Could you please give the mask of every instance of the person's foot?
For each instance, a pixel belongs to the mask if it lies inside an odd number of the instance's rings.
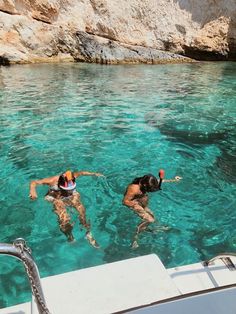
[[[144,231],[152,233],[154,232],[154,230],[150,228],[146,228],[146,230]]]
[[[161,231],[165,232],[163,231],[168,231],[172,228],[168,226],[155,226],[151,228],[146,228],[145,232],[146,231],[147,232],[154,233],[154,234],[159,232]]]
[[[100,247],[96,241],[93,237],[90,231],[89,230],[86,234],[86,238],[92,246],[96,248],[100,248]]]
[[[73,234],[71,233],[72,234],[68,234],[67,237],[68,242],[72,242],[75,241]]]
[[[132,249],[135,249],[139,247],[138,242],[135,240],[132,244]]]
[[[171,227],[163,225],[164,226],[156,226],[158,227],[154,228],[154,231],[158,231],[156,232],[161,231],[168,231],[172,228]]]

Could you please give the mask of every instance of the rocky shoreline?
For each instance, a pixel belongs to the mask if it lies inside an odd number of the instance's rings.
[[[131,64],[142,63],[149,64],[194,62],[198,60],[236,60],[236,2],[232,0],[205,0],[200,3],[196,0],[183,1],[177,0],[160,0],[157,4],[150,0],[133,0],[128,3],[124,0],[120,0],[119,8],[114,0],[20,0],[0,0],[0,65],[54,62],[90,62],[104,64]]]

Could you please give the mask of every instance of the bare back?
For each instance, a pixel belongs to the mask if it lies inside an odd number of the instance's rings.
[[[131,184],[128,186],[123,199],[123,204],[129,207],[132,207],[136,205],[136,204],[142,206],[142,207],[146,207],[148,203],[148,195],[142,192],[140,188],[139,184]]]

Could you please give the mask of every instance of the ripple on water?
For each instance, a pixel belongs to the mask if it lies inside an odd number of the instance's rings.
[[[195,65],[121,66],[104,66],[88,64],[54,65],[35,65],[17,66],[1,69],[2,82],[0,92],[0,144],[1,186],[0,200],[2,221],[1,228],[1,241],[12,243],[15,238],[24,237],[33,250],[41,275],[46,276],[151,253],[158,254],[166,267],[193,263],[224,251],[234,251],[236,246],[235,187],[235,74],[235,63],[199,63]],[[47,191],[47,186],[39,186],[37,190],[39,198],[33,202],[28,198],[30,180],[47,177],[60,173],[66,169],[74,169],[101,172],[106,178],[90,176],[77,179],[77,185],[91,225],[91,229],[102,249],[96,250],[89,245],[84,237],[85,231],[80,228],[76,213],[70,213],[75,224],[74,235],[77,241],[70,245],[60,231],[50,203],[45,202],[43,198]],[[122,205],[123,194],[127,186],[133,179],[146,173],[158,174],[160,168],[165,170],[166,179],[179,175],[184,179],[177,183],[163,183],[161,192],[150,194],[150,206],[157,220],[155,227],[168,226],[168,231],[143,232],[140,236],[140,247],[136,250],[131,249],[132,239],[140,220],[131,210]],[[22,282],[22,274],[17,263],[9,262],[5,258],[0,264],[0,273],[4,275],[0,285],[0,307],[24,302],[30,299],[27,282]]]

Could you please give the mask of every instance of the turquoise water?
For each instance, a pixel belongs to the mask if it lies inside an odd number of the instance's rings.
[[[236,251],[236,214],[235,210],[236,180],[235,142],[236,138],[236,63],[223,63],[202,63],[182,65],[132,66],[104,66],[88,64],[30,65],[0,68],[0,135],[1,141],[0,162],[1,182],[0,189],[1,225],[0,242],[12,243],[18,237],[25,238],[32,251],[42,277],[61,273],[151,253],[157,253],[167,268],[206,259],[221,252]],[[51,204],[44,201],[43,197],[47,191],[46,185],[37,188],[39,199],[33,202],[28,197],[30,180],[58,174],[67,169],[97,171],[102,172],[107,178],[81,177],[77,183],[94,235],[102,248],[98,250],[88,245],[77,221],[74,228],[75,243],[69,244],[59,230],[56,217],[51,208]],[[167,179],[178,175],[183,177],[182,183],[164,183],[162,191],[150,195],[150,207],[154,212],[159,224],[169,226],[171,230],[152,233],[143,233],[140,237],[140,247],[134,251],[130,246],[139,218],[121,204],[124,190],[134,177],[152,172],[156,175],[160,168],[165,169]],[[21,262],[9,257],[0,255],[0,308],[30,300],[30,290]],[[77,217],[72,212],[72,216],[75,222]]]

